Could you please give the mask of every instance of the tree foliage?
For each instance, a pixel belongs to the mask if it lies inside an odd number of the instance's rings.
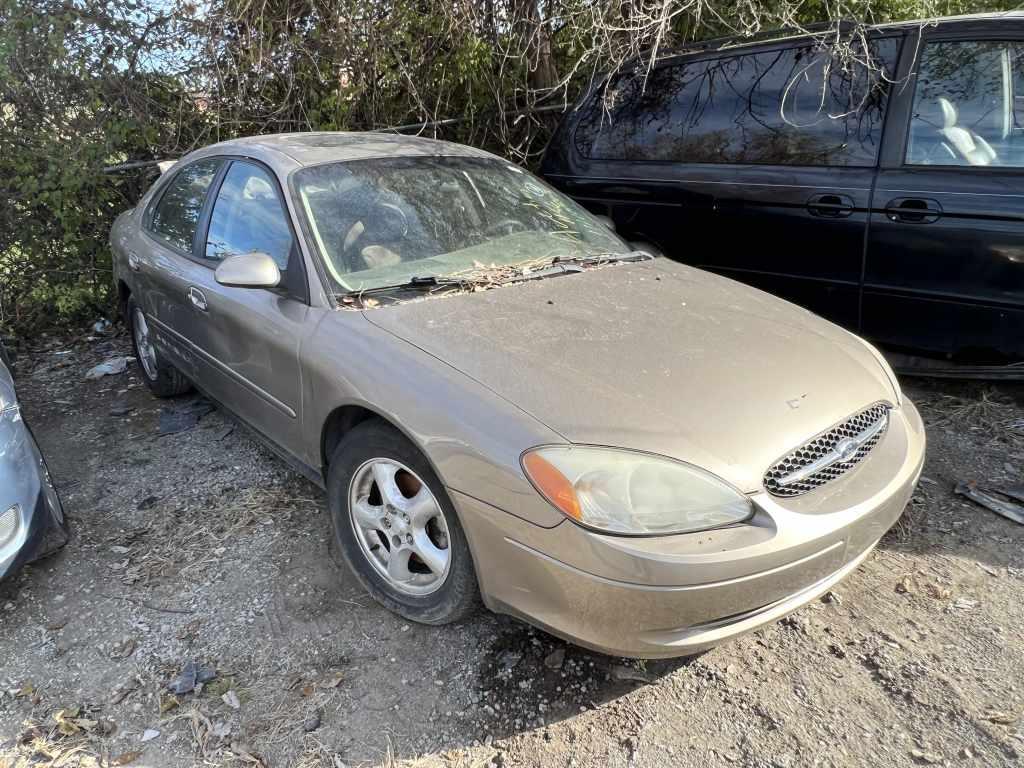
[[[135,202],[153,175],[103,173],[102,168],[119,162],[176,157],[197,146],[240,135],[297,130],[363,130],[439,121],[422,132],[486,147],[527,165],[534,164],[559,115],[602,72],[635,57],[642,63],[683,42],[724,34],[745,37],[767,29],[849,19],[867,23],[982,10],[961,0],[539,0],[210,0],[199,8],[187,0],[0,0],[0,326],[32,327],[80,320],[109,310],[110,266],[107,238],[112,218]]]

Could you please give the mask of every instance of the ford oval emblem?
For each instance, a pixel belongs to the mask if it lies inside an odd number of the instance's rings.
[[[836,462],[847,462],[853,459],[856,455],[861,446],[861,442],[853,438],[845,438],[837,443],[834,449]]]

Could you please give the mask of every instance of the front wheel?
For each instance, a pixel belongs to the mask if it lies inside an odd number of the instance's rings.
[[[390,610],[410,620],[431,625],[445,624],[465,617],[477,607],[479,598],[476,577],[467,540],[446,491],[423,456],[403,435],[385,423],[374,420],[360,424],[343,437],[332,458],[328,473],[328,499],[336,540],[347,565],[375,600]]]

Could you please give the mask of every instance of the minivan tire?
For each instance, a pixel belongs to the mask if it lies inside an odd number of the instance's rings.
[[[344,435],[331,457],[327,477],[327,494],[337,548],[350,570],[375,600],[389,610],[409,620],[428,625],[443,625],[463,619],[477,610],[480,602],[476,573],[467,540],[453,505],[437,475],[418,449],[396,429],[380,419],[372,419],[361,423]],[[446,529],[449,564],[441,585],[428,594],[408,594],[396,588],[372,563],[357,535],[350,504],[351,489],[357,474],[377,459],[404,466],[430,490],[440,509]]]
[[[142,321],[148,325],[144,312],[131,297],[127,304],[127,320],[132,339],[132,343],[136,361],[141,377],[151,392],[158,397],[167,398],[184,394],[192,390],[192,384],[174,365],[168,362],[157,347],[153,345],[151,366],[147,366],[140,351],[136,324]],[[148,367],[153,367],[152,374]]]

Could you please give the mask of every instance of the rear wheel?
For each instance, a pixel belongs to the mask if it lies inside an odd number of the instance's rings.
[[[164,358],[154,344],[148,320],[144,312],[132,298],[128,300],[128,317],[136,359],[143,378],[149,390],[159,397],[170,397],[187,393],[193,386],[181,372]]]
[[[375,420],[359,424],[342,439],[332,458],[328,474],[328,499],[339,550],[350,569],[378,603],[403,617],[421,623],[436,625],[457,621],[476,609],[479,597],[475,572],[464,532],[444,488],[423,456],[403,435],[385,423]]]

